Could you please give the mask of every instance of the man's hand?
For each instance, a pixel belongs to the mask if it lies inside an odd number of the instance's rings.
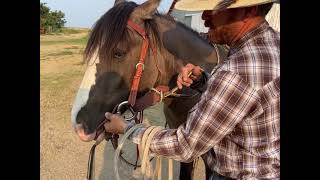
[[[178,76],[177,81],[177,85],[179,89],[182,89],[183,85],[189,87],[193,82],[193,81],[198,79],[201,75],[202,69],[201,70],[200,66],[196,66],[192,64],[188,63],[187,65],[182,67],[180,70],[180,74]],[[188,75],[191,71],[192,73],[190,77],[188,77]]]
[[[124,132],[128,124],[128,122],[126,122],[122,116],[115,114],[113,114],[108,112],[104,114],[107,120],[108,120],[104,125],[106,132],[117,134],[124,134]]]

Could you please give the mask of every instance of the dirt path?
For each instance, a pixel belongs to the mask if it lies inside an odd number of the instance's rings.
[[[41,83],[40,88],[40,135],[41,139],[40,144],[40,178],[43,180],[79,180],[86,179],[87,162],[90,149],[93,143],[87,143],[80,141],[71,128],[70,114],[73,101],[85,70],[85,65],[82,64],[82,58],[81,53],[84,47],[86,32],[82,33],[65,36],[63,35],[55,36],[41,36],[40,39],[41,46],[40,51],[40,79]],[[96,179],[105,180],[110,180],[114,179],[113,168],[113,154],[114,150],[111,147],[110,143],[103,142],[96,148]],[[164,117],[161,111],[162,106],[158,105],[146,111],[145,116],[153,123],[159,125],[164,125]],[[122,179],[134,179],[132,168],[120,162],[121,166],[120,170]],[[126,148],[130,147],[128,152],[132,157],[135,156],[135,146],[127,146]],[[178,163],[176,163],[174,177],[178,177]],[[166,171],[166,167],[163,167],[163,177],[167,177]],[[198,180],[202,177],[200,174]]]

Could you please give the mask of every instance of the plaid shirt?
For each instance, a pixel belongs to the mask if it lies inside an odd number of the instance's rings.
[[[280,35],[272,29],[266,21],[248,33],[231,47],[228,57],[225,61],[216,66],[212,72],[205,91],[202,95],[201,99],[189,112],[188,118],[187,122],[181,125],[176,129],[167,129],[163,130],[156,135],[152,141],[150,149],[154,154],[185,162],[189,162],[200,156],[201,156],[210,168],[220,174],[227,177],[239,179],[279,179],[280,173],[280,59]],[[134,143],[139,144],[143,133],[146,129],[142,128],[135,131],[131,137]]]

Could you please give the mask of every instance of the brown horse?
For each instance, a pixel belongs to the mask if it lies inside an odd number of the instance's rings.
[[[160,14],[155,12],[161,0],[150,0],[140,5],[133,2],[124,2],[118,0],[113,7],[102,16],[96,23],[90,35],[85,51],[85,58],[89,63],[89,65],[77,95],[72,111],[72,122],[75,129],[81,140],[86,141],[90,141],[94,139],[97,127],[104,119],[105,112],[111,112],[116,105],[128,99],[131,84],[139,59],[143,41],[142,37],[126,24],[129,19],[143,28],[147,32],[150,39],[151,47],[156,48],[155,52],[149,48],[145,62],[145,66],[142,78],[139,86],[137,98],[141,97],[152,88],[161,85],[166,85],[175,86],[175,79],[181,66],[190,63],[199,65],[209,73],[218,62],[217,53],[212,45],[199,36],[199,34],[181,23],[175,21],[172,17]],[[176,128],[185,122],[187,118],[188,111],[198,102],[200,95],[197,95],[192,98],[185,98],[169,99],[164,101],[164,111],[169,128]],[[180,179],[190,179],[190,164],[186,163],[181,163]],[[196,91],[189,88],[185,88],[183,93],[192,93]]]

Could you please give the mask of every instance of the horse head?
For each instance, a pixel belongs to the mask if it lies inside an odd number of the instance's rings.
[[[105,112],[111,112],[116,105],[128,99],[132,82],[141,53],[143,41],[143,37],[127,24],[129,20],[144,30],[147,34],[150,44],[146,54],[143,74],[139,86],[137,94],[137,98],[142,96],[153,87],[160,85],[167,85],[180,67],[188,62],[199,65],[206,69],[211,69],[217,62],[217,55],[212,46],[201,38],[198,34],[182,24],[175,21],[171,17],[157,13],[157,8],[161,0],[149,0],[139,6],[133,2],[129,2],[118,0],[112,8],[108,11],[97,21],[92,30],[84,54],[84,58],[88,63],[88,67],[77,94],[72,110],[72,125],[82,141],[90,141],[94,139],[98,125],[103,121]]]

